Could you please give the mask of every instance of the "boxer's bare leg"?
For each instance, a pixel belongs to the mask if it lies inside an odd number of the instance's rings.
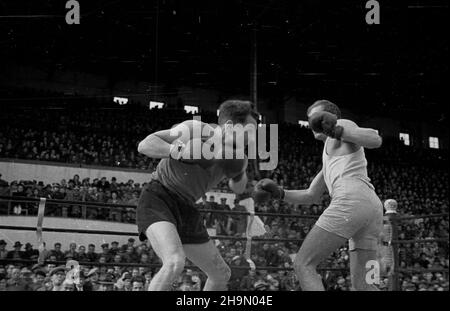
[[[160,291],[169,290],[171,285],[182,272],[185,265],[185,256],[182,244],[175,225],[166,221],[162,221],[151,224],[146,232],[146,234],[153,249],[163,263],[161,268],[151,281],[148,290],[151,291]]]
[[[325,230],[315,225],[308,234],[299,251],[295,258],[294,269],[299,280],[302,291],[325,291],[320,275],[317,272],[316,267],[333,252],[346,243],[347,239]]]
[[[357,248],[354,250],[350,251],[350,267],[352,286],[352,290],[361,291],[379,291],[378,287],[374,284],[367,283],[366,277],[370,271],[369,270],[374,268],[370,265],[366,266],[369,261],[377,261],[376,250],[369,250]]]
[[[183,245],[186,256],[191,261],[204,272],[205,272],[208,278],[203,289],[205,291],[220,291],[227,290],[228,281],[231,275],[231,271],[229,267],[222,257],[212,240],[202,244],[187,244]]]

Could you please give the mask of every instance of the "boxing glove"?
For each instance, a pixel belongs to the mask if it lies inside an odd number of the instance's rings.
[[[335,139],[341,139],[343,132],[343,127],[338,125],[337,124],[337,116],[333,114],[326,111],[321,111],[313,114],[309,117],[309,123],[310,127],[314,132],[321,133],[325,134],[325,135]]]
[[[270,179],[262,179],[257,183],[255,187],[252,195],[254,200],[256,204],[264,203],[270,200],[271,199],[277,199],[281,200],[284,199],[285,192],[282,188],[278,186],[275,182]]]

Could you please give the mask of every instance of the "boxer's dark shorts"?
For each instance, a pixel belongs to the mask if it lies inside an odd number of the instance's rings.
[[[136,219],[139,235],[141,241],[147,240],[146,233],[147,228],[154,223],[162,221],[167,221],[173,223],[176,227],[182,243],[185,244],[199,244],[209,242],[209,236],[202,217],[199,212],[192,203],[172,192],[160,183],[159,181],[153,180],[142,190],[137,207]]]

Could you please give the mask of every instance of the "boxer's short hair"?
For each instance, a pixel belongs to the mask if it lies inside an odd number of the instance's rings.
[[[248,116],[253,117],[257,122],[260,115],[256,112],[255,105],[251,101],[237,100],[227,100],[220,105],[219,110],[218,123],[221,125],[225,123],[230,119],[234,124],[238,123],[242,124],[246,122]]]
[[[341,117],[341,112],[338,106],[330,101],[326,100],[318,100],[312,104],[308,109],[307,111],[307,115],[309,115],[311,110],[314,108],[319,106],[322,107],[323,111],[326,111],[336,115],[339,120]]]

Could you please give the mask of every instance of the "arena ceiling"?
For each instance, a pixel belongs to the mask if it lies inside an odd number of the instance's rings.
[[[259,97],[267,99],[275,105],[284,97],[293,96],[306,102],[319,98],[328,98],[357,111],[412,117],[431,116],[430,120],[443,122],[446,118],[444,92],[448,68],[448,37],[445,31],[448,27],[448,2],[443,0],[381,1],[381,24],[368,26],[365,22],[365,0],[340,1],[306,0],[302,1],[274,0],[202,0],[193,1],[173,0],[81,0],[81,25],[66,25],[64,1],[36,0],[32,1],[4,0],[0,5],[1,54],[3,60],[38,66],[50,71],[55,68],[108,74],[111,80],[133,78],[164,84],[167,92],[181,85],[218,89],[229,94],[249,93],[252,46],[255,36],[257,45],[258,83]]]

